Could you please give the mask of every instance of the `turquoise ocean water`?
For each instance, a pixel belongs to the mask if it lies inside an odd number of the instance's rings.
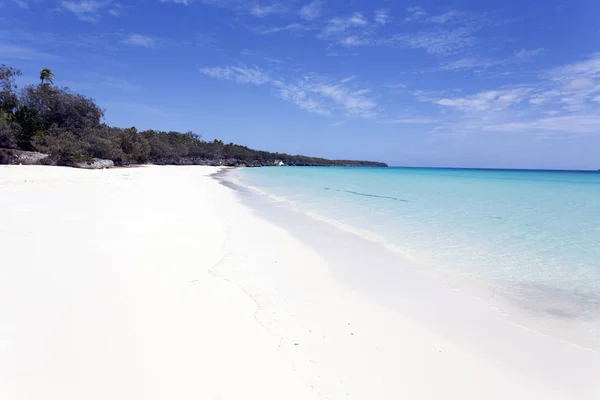
[[[585,345],[595,347],[600,344],[600,173],[583,172],[402,168],[272,167],[238,170],[236,179],[242,184],[262,193],[289,207],[327,221],[376,241],[395,251],[411,265],[425,273],[443,278],[451,285],[485,299],[508,315],[520,314],[529,318],[538,318],[545,327],[576,330],[574,337],[584,337]]]

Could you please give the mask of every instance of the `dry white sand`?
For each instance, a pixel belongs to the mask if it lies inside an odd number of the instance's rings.
[[[599,399],[598,382],[548,380],[528,371],[491,360],[420,326],[415,322],[356,293],[331,278],[326,260],[282,229],[257,217],[237,200],[233,192],[209,177],[216,167],[148,167],[94,171],[49,167],[0,166],[0,399],[126,400],[250,399]]]

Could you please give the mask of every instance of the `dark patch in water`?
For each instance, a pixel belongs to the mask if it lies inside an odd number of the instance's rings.
[[[505,219],[503,217],[495,216],[486,216],[489,218],[501,220]]]
[[[408,200],[389,196],[384,196],[366,193],[358,192],[347,190],[334,189],[328,188],[324,188],[324,190],[335,190],[335,191],[348,193],[361,196],[379,198],[388,199],[396,201],[404,202],[408,202]]]

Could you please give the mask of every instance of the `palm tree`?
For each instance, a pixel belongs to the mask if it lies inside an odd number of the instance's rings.
[[[50,83],[50,84],[54,82],[54,75],[50,69],[46,68],[45,68],[41,70],[40,75],[41,84],[43,85],[45,83]]]

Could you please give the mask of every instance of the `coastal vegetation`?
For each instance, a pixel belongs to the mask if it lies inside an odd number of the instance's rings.
[[[205,141],[195,132],[158,131],[150,130],[139,131],[135,127],[121,128],[107,125],[104,121],[104,111],[90,98],[72,91],[67,88],[54,85],[55,77],[52,71],[46,67],[40,71],[40,84],[32,84],[19,89],[14,79],[21,74],[21,70],[0,64],[0,148],[44,153],[48,155],[44,162],[57,165],[71,165],[96,159],[111,160],[117,165],[152,163],[159,164],[188,164],[242,166],[291,165],[327,166],[331,165],[350,166],[387,166],[382,163],[364,161],[334,160],[254,150],[244,146],[231,143],[226,144],[219,140]],[[2,151],[0,151],[0,163],[2,163]]]

